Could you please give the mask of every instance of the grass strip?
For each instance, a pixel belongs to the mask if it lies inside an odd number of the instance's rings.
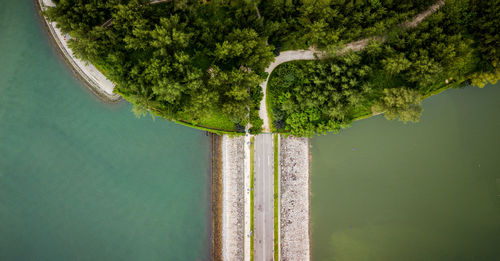
[[[209,131],[209,132],[218,134],[219,135],[227,134],[231,136],[242,136],[246,134],[234,131],[220,130],[202,126],[196,125],[193,124],[185,121],[172,119],[172,121],[179,124],[189,127],[205,131]]]
[[[278,134],[273,134],[274,144],[274,260],[279,260],[279,249],[280,251],[279,244],[279,203],[279,146],[278,142],[279,136]]]
[[[254,259],[254,137],[251,137],[250,140],[250,206],[250,229],[251,233],[250,238],[250,260],[253,261]]]

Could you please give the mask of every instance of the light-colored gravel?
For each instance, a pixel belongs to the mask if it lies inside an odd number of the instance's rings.
[[[244,260],[245,230],[245,193],[244,189],[245,161],[245,137],[236,137],[232,138],[224,134],[222,143],[223,179],[223,210],[222,225],[223,229],[222,250],[223,260]]]
[[[68,46],[68,42],[71,38],[70,36],[64,34],[56,27],[56,23],[50,22],[45,18],[44,19],[50,32],[62,53],[66,59],[71,65],[76,73],[82,78],[83,78],[87,85],[91,87],[93,91],[97,93],[99,96],[111,101],[118,101],[121,97],[113,92],[115,84],[108,79],[92,64],[79,59],[75,57],[72,51]],[[48,7],[52,7],[56,5],[50,0],[38,0],[41,9],[44,10]]]
[[[310,259],[309,217],[309,139],[305,138],[297,138],[291,136],[287,138],[282,137],[280,141],[280,156],[279,154],[281,176],[280,179],[280,206],[281,260],[290,260],[305,261]]]

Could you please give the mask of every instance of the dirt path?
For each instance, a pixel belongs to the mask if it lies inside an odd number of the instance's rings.
[[[101,25],[101,27],[108,28],[112,26],[114,21],[114,18],[111,18],[109,19]],[[151,0],[149,3],[149,5],[151,5],[167,2],[173,1],[171,0]]]
[[[151,5],[160,3],[165,2],[169,2],[172,0],[154,0],[150,1],[150,3]]]
[[[263,129],[264,133],[270,132],[269,116],[268,114],[266,101],[267,97],[267,84],[272,71],[279,65],[283,63],[298,60],[311,60],[327,58],[328,56],[324,51],[317,51],[311,48],[312,49],[306,50],[283,51],[279,56],[275,57],[275,61],[270,64],[265,70],[268,74],[268,76],[264,82],[260,84],[260,85],[264,94],[260,104],[259,116],[264,120]],[[337,51],[337,55],[341,55],[349,51],[355,51],[355,52],[363,50],[370,41],[374,40],[384,42],[387,38],[384,36],[374,36],[351,42],[346,44],[341,50]],[[399,25],[402,29],[409,29],[415,27],[427,17],[435,12],[446,3],[444,0],[439,0],[438,2],[419,14],[412,20]]]
[[[435,12],[445,4],[445,0],[440,0],[435,3],[435,4],[431,6],[427,9],[419,14],[412,20],[407,22],[400,25],[403,29],[406,29],[415,27],[427,17]]]

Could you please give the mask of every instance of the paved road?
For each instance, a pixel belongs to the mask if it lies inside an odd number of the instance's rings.
[[[274,173],[274,155],[273,138],[272,134],[261,134],[255,137],[254,170],[255,171],[254,194],[254,261],[272,261],[274,254],[273,250],[274,246],[274,224],[273,220],[274,210],[273,204],[274,190],[274,181],[273,177]]]

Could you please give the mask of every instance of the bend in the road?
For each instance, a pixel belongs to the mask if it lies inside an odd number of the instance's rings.
[[[323,59],[328,57],[327,53],[321,51],[317,51],[313,49],[307,50],[297,50],[281,52],[279,56],[276,56],[274,61],[265,70],[268,74],[266,80],[260,84],[263,92],[263,98],[260,103],[259,116],[262,118],[264,123],[262,127],[264,132],[271,132],[270,128],[269,117],[267,109],[267,87],[268,81],[273,70],[279,65],[283,63],[298,60],[308,60]],[[419,14],[411,20],[399,25],[403,29],[409,29],[415,27],[427,17],[435,12],[445,4],[445,0],[440,0]],[[346,44],[341,50],[337,51],[337,55],[342,55],[349,51],[360,51],[364,49],[370,41],[379,41],[383,42],[386,40],[386,36],[374,36],[351,42]]]

